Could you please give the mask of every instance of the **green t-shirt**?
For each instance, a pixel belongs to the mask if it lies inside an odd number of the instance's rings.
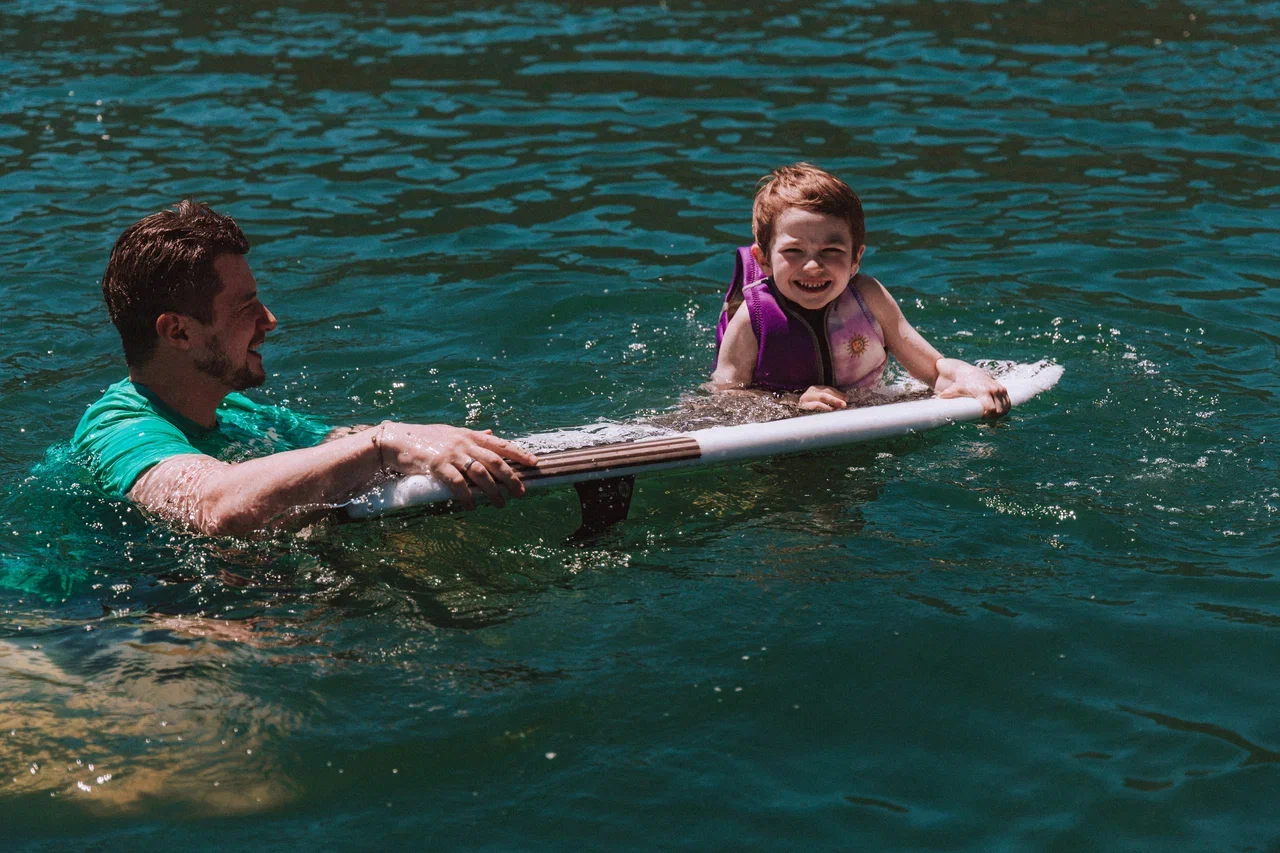
[[[167,406],[146,387],[126,379],[111,386],[98,401],[90,406],[81,420],[71,441],[72,450],[86,461],[100,487],[113,496],[124,497],[142,474],[158,463],[174,455],[199,453],[232,462],[320,444],[331,428],[319,420],[279,406],[258,404],[238,393],[228,394],[216,413],[217,426],[206,429]]]

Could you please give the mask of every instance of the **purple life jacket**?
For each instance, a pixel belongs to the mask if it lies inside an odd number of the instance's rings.
[[[765,274],[752,254],[750,246],[742,246],[735,251],[735,268],[734,275],[724,301],[716,332],[716,343],[717,359],[722,340],[730,320],[743,302],[743,292],[745,285],[766,278]]]
[[[747,247],[737,249],[734,278],[726,295],[717,329],[717,354],[729,321],[745,301],[758,345],[758,352],[752,386],[774,391],[803,391],[814,385],[826,384],[821,346],[810,323],[785,301],[770,278],[766,277]],[[840,389],[869,388],[878,384],[887,365],[883,332],[862,299],[858,285],[861,276],[855,276],[840,296],[825,307],[824,317],[833,384]]]

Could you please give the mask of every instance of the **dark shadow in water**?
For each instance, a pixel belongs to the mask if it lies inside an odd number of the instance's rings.
[[[1253,743],[1237,733],[1216,724],[1183,720],[1168,715],[1121,705],[1117,709],[1125,713],[1144,718],[1171,730],[1194,733],[1214,738],[1230,744],[1245,752],[1246,756],[1242,766],[1280,763],[1280,753]]]

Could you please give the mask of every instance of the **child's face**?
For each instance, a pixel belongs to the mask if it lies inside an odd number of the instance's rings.
[[[796,208],[788,208],[779,217],[775,225],[772,247],[766,255],[757,244],[752,251],[764,271],[770,274],[784,296],[805,308],[821,308],[839,297],[846,288],[861,259],[865,246],[853,246],[849,224],[842,218]]]

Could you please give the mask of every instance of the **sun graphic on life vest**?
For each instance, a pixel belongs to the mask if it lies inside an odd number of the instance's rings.
[[[861,335],[852,338],[848,343],[847,348],[850,354],[856,358],[862,355],[865,351],[867,347],[867,339]]]

